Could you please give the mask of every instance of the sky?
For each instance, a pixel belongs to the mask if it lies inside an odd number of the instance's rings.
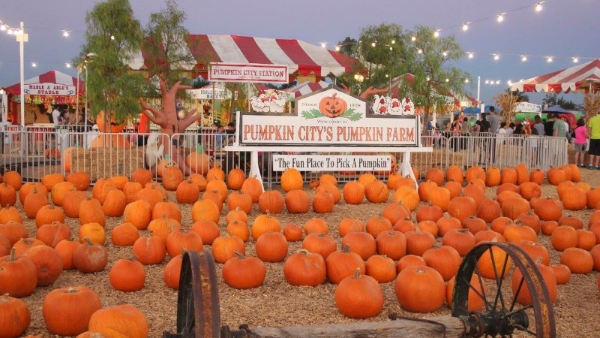
[[[417,25],[427,26],[439,29],[442,36],[455,35],[463,50],[473,52],[475,57],[461,60],[453,65],[471,74],[475,81],[480,77],[479,99],[487,104],[493,104],[493,97],[506,90],[509,80],[513,82],[573,66],[572,57],[579,57],[580,63],[600,57],[600,0],[549,0],[542,2],[542,11],[535,11],[536,0],[428,0],[414,1],[380,0],[371,1],[353,0],[248,1],[244,0],[178,0],[178,7],[188,15],[184,25],[191,34],[226,34],[270,38],[297,39],[318,45],[325,42],[330,50],[346,37],[358,38],[363,28],[384,23],[395,23],[410,31]],[[79,52],[84,41],[86,13],[92,10],[97,1],[83,0],[63,0],[59,1],[37,0],[18,1],[0,0],[0,21],[12,27],[19,27],[21,20],[30,39],[24,46],[24,78],[27,79],[53,69],[76,76],[77,70],[66,66]],[[0,31],[0,86],[6,87],[19,82],[19,45],[12,36]],[[136,17],[145,27],[151,13],[159,12],[166,6],[162,0],[129,0]],[[530,102],[541,103],[546,93],[529,93]],[[578,94],[564,94],[565,99],[581,104],[583,97]],[[477,98],[478,90],[475,82],[470,90],[472,96]],[[498,23],[496,19],[499,13],[505,13],[503,23]],[[520,55],[528,55],[528,62],[522,62]],[[468,21],[470,29],[463,31],[462,26]],[[63,29],[70,32],[68,37],[63,37]],[[494,61],[493,54],[499,54],[499,60]],[[547,56],[553,56],[553,62],[547,62]],[[485,84],[491,80],[500,84]],[[32,61],[38,65],[34,69],[31,65]]]

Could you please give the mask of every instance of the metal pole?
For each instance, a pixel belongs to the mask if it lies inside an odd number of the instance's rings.
[[[88,82],[88,72],[87,65],[86,63],[85,68],[85,103],[84,110],[85,108],[84,116],[85,120],[84,121],[84,125],[87,125],[88,121],[88,88],[87,90]],[[87,60],[85,62],[87,63]]]
[[[79,118],[78,118],[80,113],[79,110],[79,100],[80,82],[80,66],[78,66],[77,69],[77,75],[76,100],[76,110],[75,123],[78,124],[79,122]]]
[[[25,125],[25,110],[24,79],[24,42],[28,42],[28,35],[24,31],[24,23],[20,21],[20,34],[16,35],[16,39],[20,44],[20,103],[20,107],[21,125],[24,129]]]

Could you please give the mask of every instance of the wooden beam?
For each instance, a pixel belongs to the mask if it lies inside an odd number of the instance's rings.
[[[251,333],[248,337],[261,338],[280,338],[284,337],[289,338],[301,337],[324,338],[375,337],[385,338],[390,337],[433,338],[437,337],[456,338],[462,337],[466,331],[465,324],[460,318],[445,316],[443,317],[435,317],[423,319],[412,319],[404,318],[396,320],[383,322],[363,322],[340,324],[288,327],[262,327],[250,328]]]

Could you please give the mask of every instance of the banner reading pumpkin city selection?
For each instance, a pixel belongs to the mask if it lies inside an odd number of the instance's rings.
[[[208,80],[212,82],[234,82],[257,83],[289,83],[288,65],[252,64],[243,64],[221,63],[211,63],[211,67]]]
[[[392,159],[390,155],[361,155],[360,157],[348,155],[285,155],[273,154],[273,171],[283,171],[289,168],[295,168],[300,171],[326,171],[349,170],[367,171],[380,170],[391,170],[392,163]]]

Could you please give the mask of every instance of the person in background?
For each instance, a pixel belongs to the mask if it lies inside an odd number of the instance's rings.
[[[579,165],[581,168],[585,167],[585,154],[587,142],[588,134],[584,119],[580,118],[577,122],[577,126],[574,130],[573,147],[575,152],[574,161],[575,165]]]
[[[545,128],[540,116],[536,115],[534,118],[534,123],[533,128],[537,129],[538,133],[536,134],[539,136],[541,136],[545,135]]]
[[[565,123],[559,118],[557,114],[555,114],[554,117],[554,121],[552,129],[553,136],[566,138],[567,134],[567,129]]]
[[[497,133],[499,129],[499,123],[498,118],[495,111],[495,107],[491,106],[489,109],[489,113],[487,117],[487,121],[488,121],[490,125],[490,129],[489,132],[493,133]]]
[[[530,145],[532,154],[532,164],[533,166],[537,165],[539,157],[538,154],[538,140],[540,136],[538,134],[538,130],[534,128],[532,128],[531,133],[528,137],[527,139]]]
[[[501,139],[505,137],[506,136],[507,128],[507,123],[503,121],[503,122],[500,123],[500,129],[499,129],[497,134],[499,139]]]
[[[519,124],[516,125],[514,130],[513,135],[521,135],[525,134],[523,126],[520,122]]]
[[[554,113],[549,113],[547,116],[547,120],[544,124],[545,136],[553,136],[553,126],[555,121],[555,117]]]
[[[589,160],[589,165],[588,169],[593,169],[595,164],[596,169],[600,170],[600,115],[598,111],[597,111],[594,117],[589,120],[588,125],[590,128],[589,135],[590,135]]]
[[[511,122],[508,126],[508,128],[507,128],[505,136],[508,137],[512,136],[513,132],[514,134],[515,123]]]
[[[59,127],[59,118],[61,114],[57,105],[53,106],[53,109],[51,113],[52,122],[54,125],[55,129],[58,129]]]
[[[531,134],[532,124],[529,116],[526,116],[523,122],[522,123],[523,127],[523,131],[525,135],[529,135]]]

